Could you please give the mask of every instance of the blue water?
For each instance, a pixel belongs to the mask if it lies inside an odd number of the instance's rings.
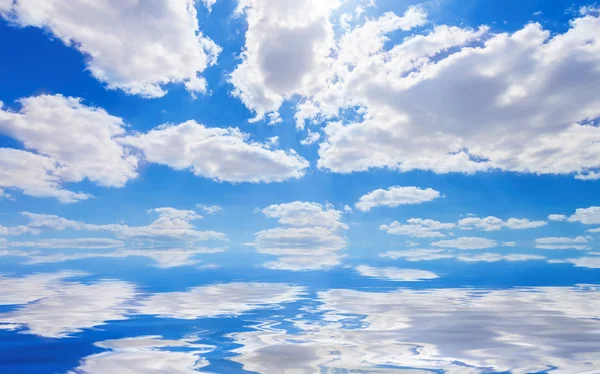
[[[391,263],[398,268],[443,269],[441,278],[414,282],[393,281],[361,275],[353,268],[293,272],[267,269],[255,266],[228,266],[225,257],[219,264],[219,255],[205,253],[194,258],[214,264],[209,268],[193,265],[158,268],[155,263],[139,257],[77,260],[51,264],[24,265],[19,258],[9,257],[1,264],[0,296],[0,366],[5,374],[30,373],[335,373],[360,372],[376,373],[399,372],[414,373],[597,372],[600,364],[600,285],[593,285],[600,271],[591,269],[574,269],[569,265],[540,262],[512,263],[500,262],[469,267],[448,258],[416,265],[398,260]]]

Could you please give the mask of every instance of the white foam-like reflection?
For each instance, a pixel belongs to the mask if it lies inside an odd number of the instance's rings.
[[[84,284],[73,279],[85,275],[83,272],[65,272],[38,274],[15,278],[0,277],[0,305],[20,305],[16,310],[0,314],[0,329],[6,329],[10,330],[26,328],[25,332],[43,336],[58,338],[65,337],[83,330],[104,324],[108,321],[114,321],[127,319],[126,315],[130,307],[130,302],[136,297],[136,288],[132,283],[116,280],[102,280],[89,284]]]
[[[267,373],[303,373],[349,371],[372,372],[390,372],[392,368],[405,369],[442,370],[448,373],[483,373],[492,371],[526,373],[552,370],[562,373],[596,373],[600,368],[600,286],[579,286],[570,288],[562,287],[528,288],[501,290],[440,289],[423,291],[402,289],[388,293],[370,292],[342,289],[319,292],[320,305],[290,321],[301,333],[290,333],[276,322],[261,324],[256,331],[233,334],[235,340],[243,346],[235,351],[240,355],[232,359],[244,365],[245,370]]]
[[[179,340],[167,340],[160,336],[143,336],[139,337],[111,340],[95,343],[96,346],[107,349],[108,351],[86,357],[81,361],[80,365],[68,374],[99,374],[112,373],[127,374],[140,373],[157,374],[162,373],[185,374],[197,373],[197,369],[207,366],[209,362],[200,355],[214,350],[213,346],[195,343],[193,338],[186,338]]]
[[[301,299],[305,292],[305,288],[281,283],[244,283],[240,282],[204,285],[177,292],[143,293],[132,283],[118,280],[102,279],[86,283],[77,280],[86,273],[63,271],[65,272],[36,274],[20,277],[0,277],[0,305],[14,306],[14,309],[0,314],[0,329],[11,330],[53,338],[64,338],[81,332],[86,329],[103,325],[111,321],[125,320],[134,315],[150,315],[162,318],[191,319],[227,316],[235,316],[258,309],[271,308],[278,308],[280,304]]]

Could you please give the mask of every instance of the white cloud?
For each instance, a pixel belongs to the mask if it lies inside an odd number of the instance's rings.
[[[48,248],[76,248],[80,249],[93,248],[117,248],[122,247],[126,244],[120,240],[105,238],[76,238],[72,239],[48,239],[24,242],[9,242],[7,246],[14,247],[25,247]]]
[[[67,280],[85,274],[70,272],[62,272],[53,274],[36,274],[18,278],[0,278],[0,304],[8,305],[15,304],[22,304],[17,309],[0,314],[0,329],[25,329],[24,332],[47,337],[60,338],[72,335],[88,328],[102,325],[109,321],[115,321],[127,319],[126,315],[129,308],[129,304],[136,295],[135,287],[131,284],[126,282],[113,280],[103,280],[90,284],[86,284]]]
[[[586,122],[600,116],[600,101],[592,88],[600,83],[598,43],[600,19],[591,15],[571,20],[569,31],[563,34],[552,35],[535,22],[511,34],[505,33],[489,35],[480,46],[487,29],[475,30],[437,26],[429,33],[408,38],[389,48],[377,42],[367,44],[375,48],[352,49],[346,62],[341,56],[332,67],[325,87],[313,96],[305,96],[305,102],[299,110],[308,107],[306,118],[334,117],[324,130],[327,139],[320,145],[318,166],[329,170],[345,173],[379,167],[407,171],[418,169],[433,171],[437,173],[499,170],[541,174],[589,173],[600,167],[600,129]],[[363,119],[357,122],[334,121],[341,112],[357,107],[362,109]],[[337,55],[345,56],[343,48]]]
[[[62,185],[69,182],[79,182],[85,179],[105,187],[123,187],[127,181],[137,177],[137,158],[116,141],[125,134],[125,125],[122,120],[109,114],[103,109],[84,105],[81,99],[56,95],[40,95],[19,100],[21,107],[19,111],[13,111],[0,107],[0,132],[22,142],[25,148],[37,152],[33,153],[22,150],[0,148],[2,167],[0,173],[0,187],[19,189],[27,195],[39,197],[54,197],[66,203],[87,199],[90,195],[65,190]]]
[[[87,68],[95,78],[107,84],[109,89],[123,89],[126,93],[148,97],[161,97],[167,93],[162,86],[171,83],[184,83],[187,90],[194,92],[206,92],[206,82],[199,74],[215,62],[221,48],[200,32],[196,15],[195,0],[154,1],[150,7],[144,2],[125,2],[118,0],[106,0],[100,3],[83,1],[47,0],[42,8],[36,0],[22,0],[13,3],[9,13],[6,8],[0,15],[21,27],[33,26],[44,29],[67,45],[77,48],[85,57]]]
[[[407,225],[401,224],[397,221],[392,222],[390,225],[381,225],[379,229],[385,231],[389,234],[398,235],[404,235],[422,238],[435,237],[443,237],[446,235],[436,230],[448,230],[454,228],[456,225],[452,223],[444,223],[429,219],[412,218],[407,221]]]
[[[7,236],[16,236],[28,233],[33,234],[39,234],[39,230],[35,228],[30,227],[26,226],[18,226],[8,227],[0,225],[0,235]]]
[[[339,0],[239,0],[237,13],[246,15],[248,27],[245,37],[245,45],[241,57],[242,61],[230,76],[230,81],[235,87],[233,94],[242,100],[247,107],[256,113],[256,119],[262,119],[267,113],[277,111],[284,100],[301,91],[311,91],[317,89],[318,85],[319,72],[327,70],[329,55],[334,46],[333,31],[329,18],[331,11],[339,6]]]
[[[600,224],[600,206],[592,206],[588,208],[582,208],[576,209],[575,213],[568,218],[568,222],[579,222],[583,224]]]
[[[479,229],[485,231],[496,231],[505,228],[517,230],[535,228],[547,225],[547,221],[532,221],[526,218],[520,219],[514,218],[510,218],[506,221],[493,216],[489,216],[485,218],[473,217],[464,218],[458,221],[458,226],[463,230]]]
[[[439,191],[434,190],[430,188],[422,189],[418,187],[411,186],[407,187],[394,186],[387,189],[388,190],[378,189],[360,197],[359,201],[355,204],[356,208],[362,211],[369,211],[372,207],[383,206],[396,207],[400,205],[415,204],[431,201],[442,196]]]
[[[129,180],[136,177],[137,160],[115,140],[125,134],[124,123],[120,118],[112,116],[102,109],[83,105],[81,99],[56,95],[40,95],[19,100],[21,107],[19,112],[0,110],[0,131],[22,142],[25,148],[34,150],[54,160],[59,166],[53,175],[66,182],[79,182],[86,178],[102,186],[111,187],[121,187]]]
[[[162,318],[192,319],[213,317],[238,315],[255,309],[272,308],[279,304],[297,300],[306,292],[303,287],[294,286],[276,283],[228,283],[195,287],[183,292],[169,292],[154,294],[139,302],[135,309],[138,313],[156,316]]]
[[[264,263],[263,266],[272,269],[297,271],[325,269],[339,265],[344,256],[338,252],[345,248],[347,244],[345,239],[337,233],[338,230],[349,229],[347,225],[341,222],[343,212],[334,209],[330,204],[322,205],[317,203],[296,201],[288,203],[269,206],[259,211],[268,217],[277,218],[279,224],[289,226],[262,230],[256,233],[254,242],[250,244],[260,253],[278,256],[277,260]]]
[[[495,231],[499,230],[504,226],[504,222],[500,219],[496,217],[492,216],[485,217],[487,218],[471,217],[465,218],[458,221],[458,225],[462,230],[480,229],[486,231]]]
[[[543,249],[571,249],[584,250],[589,249],[586,244],[588,241],[585,237],[579,236],[574,238],[562,237],[551,237],[539,238],[535,240],[536,244],[536,248]]]
[[[501,261],[518,262],[523,261],[542,260],[546,260],[546,257],[538,255],[517,254],[503,255],[495,253],[481,253],[483,254],[471,255],[461,255],[456,257],[457,260],[465,262],[496,262]]]
[[[528,219],[523,219],[511,218],[505,222],[505,227],[510,229],[517,230],[535,228],[541,227],[546,225],[548,223],[545,221],[532,221]]]
[[[312,132],[309,128],[307,137],[303,140],[299,142],[303,145],[308,145],[312,144],[316,142],[320,139],[321,135],[321,134],[317,132]]]
[[[588,172],[575,175],[575,179],[583,180],[586,181],[590,180],[592,181],[600,179],[600,173],[593,171],[588,171]]]
[[[158,213],[158,218],[148,225],[144,226],[129,226],[125,224],[91,224],[79,221],[70,220],[56,215],[36,214],[28,212],[22,212],[30,221],[27,227],[42,230],[46,229],[57,230],[73,229],[78,231],[109,232],[120,238],[129,239],[146,239],[156,241],[182,240],[188,242],[192,242],[206,240],[226,240],[225,234],[214,231],[199,231],[190,221],[201,219],[202,216],[191,210],[182,210],[169,207],[150,209],[148,213]]]
[[[257,232],[254,244],[259,253],[281,256],[297,255],[298,256],[316,256],[342,250],[346,245],[346,241],[340,236],[328,228],[324,227],[320,227],[284,228],[278,227]]]
[[[595,257],[587,257],[571,258],[563,260],[553,260],[547,261],[550,263],[568,263],[572,264],[577,267],[580,267],[594,269],[600,269],[600,256]]]
[[[548,217],[549,220],[554,221],[565,221],[567,218],[567,216],[562,214],[550,214]]]
[[[218,205],[211,205],[201,204],[197,204],[196,206],[204,211],[205,213],[210,215],[222,212],[223,210],[223,208]]]
[[[270,144],[250,141],[248,135],[243,133],[238,128],[208,128],[191,120],[177,125],[164,125],[156,128],[147,133],[128,136],[121,139],[121,143],[136,147],[143,151],[146,161],[166,165],[178,170],[190,169],[196,175],[219,181],[236,182],[279,182],[294,178],[301,178],[309,164],[305,159],[299,156],[292,150],[272,150]]]
[[[334,230],[339,229],[346,229],[349,227],[340,221],[342,216],[343,212],[331,208],[317,203],[309,202],[294,201],[294,202],[276,205],[271,205],[261,210],[264,215],[271,218],[277,218],[279,223],[283,225],[287,225],[297,227],[313,227],[317,226],[326,227]]]
[[[94,344],[95,346],[106,349],[107,351],[91,355],[83,358],[78,367],[69,372],[69,374],[140,373],[158,374],[167,372],[175,374],[194,374],[199,369],[209,365],[209,361],[201,356],[212,351],[214,347],[193,342],[191,338],[176,340],[168,340],[160,336],[141,336],[137,337],[103,341]]]
[[[363,265],[360,265],[355,268],[358,273],[363,276],[384,279],[392,281],[413,282],[428,280],[439,278],[437,274],[429,271],[414,269],[402,269],[391,267],[380,268]]]
[[[11,194],[6,192],[2,189],[0,189],[0,200],[4,198],[8,200],[14,200],[14,196]]]
[[[508,247],[512,247],[516,246],[516,242],[514,241],[506,241],[502,243],[503,246]]]
[[[36,197],[51,197],[56,198],[63,203],[72,203],[90,198],[91,195],[80,192],[75,192],[63,188],[61,179],[58,175],[59,165],[51,158],[20,150],[5,148],[0,148],[0,186],[7,188],[21,190],[24,194]]]
[[[202,2],[209,12],[213,11],[212,10],[212,6],[216,3],[217,0],[202,0]]]
[[[475,237],[459,237],[461,238],[447,240],[443,240],[431,243],[432,246],[447,248],[451,248],[468,250],[481,249],[492,248],[497,246],[497,241],[485,238]]]
[[[192,266],[202,262],[195,257],[201,254],[217,253],[225,251],[221,248],[171,248],[167,249],[122,249],[110,252],[83,252],[71,254],[57,253],[59,254],[42,254],[38,252],[19,252],[18,256],[27,258],[25,264],[37,264],[56,263],[94,258],[116,258],[139,257],[145,257],[152,260],[157,268],[171,268],[183,266]],[[12,253],[8,255],[18,255]]]
[[[443,249],[409,249],[411,250],[406,250],[390,251],[380,254],[380,257],[394,259],[392,260],[401,259],[412,262],[425,261],[444,259],[456,257],[452,254],[448,253]]]

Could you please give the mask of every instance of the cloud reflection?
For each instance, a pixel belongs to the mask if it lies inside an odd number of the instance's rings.
[[[264,373],[304,373],[345,371],[382,372],[409,368],[429,370],[443,370],[448,373],[487,373],[493,371],[519,373],[540,372],[555,369],[561,373],[599,372],[600,362],[600,286],[581,286],[569,288],[553,287],[498,290],[448,289],[416,290],[402,289],[387,293],[370,292],[342,289],[319,292],[320,305],[293,319],[294,332],[289,332],[275,321],[262,324],[254,331],[234,334],[236,342],[243,344],[234,360],[244,365],[244,369]]]
[[[117,373],[123,374],[138,373],[158,374],[162,373],[185,374],[197,373],[196,370],[209,365],[208,361],[200,355],[212,351],[214,347],[207,345],[193,343],[194,337],[177,340],[167,340],[159,336],[143,336],[139,337],[105,341],[94,344],[98,347],[104,348],[109,351],[85,357],[79,366],[68,374],[94,374]]]

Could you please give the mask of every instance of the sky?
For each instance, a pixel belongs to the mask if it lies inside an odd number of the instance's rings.
[[[585,1],[381,0],[45,0],[0,0],[0,373],[230,373],[399,372],[422,373],[599,373],[600,267],[600,4]]]

